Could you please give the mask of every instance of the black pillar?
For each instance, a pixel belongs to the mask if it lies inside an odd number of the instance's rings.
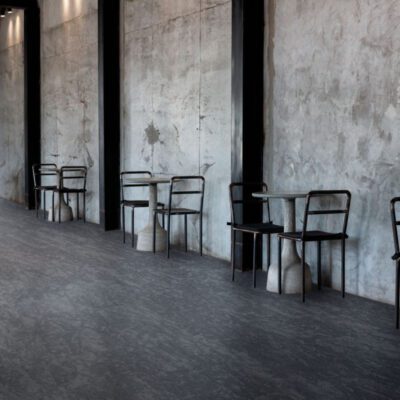
[[[99,119],[100,193],[100,222],[105,230],[119,229],[120,223],[120,185],[119,181],[120,161],[120,1],[99,0],[98,9],[99,49]]]
[[[232,119],[233,128],[232,133],[232,181],[262,182],[263,177],[264,125],[263,117],[264,113],[264,0],[233,0],[232,6]],[[253,240],[244,234],[239,240],[237,248],[237,259],[242,269],[249,269],[251,264],[252,250],[251,245]],[[248,223],[261,221],[262,213],[261,207],[245,206],[242,211],[242,221]],[[244,193],[245,197],[250,198],[252,193]]]
[[[24,18],[24,97],[25,119],[25,201],[26,207],[30,209],[34,208],[34,188],[32,172],[32,165],[35,163],[40,163],[41,157],[41,102],[40,79],[40,9],[36,6],[32,6],[25,9]]]

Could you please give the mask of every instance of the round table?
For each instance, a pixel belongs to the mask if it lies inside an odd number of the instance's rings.
[[[153,251],[153,226],[154,216],[153,212],[157,207],[158,200],[157,199],[157,185],[162,184],[169,183],[171,179],[162,177],[140,177],[136,178],[130,178],[125,181],[133,184],[147,184],[149,187],[149,210],[148,223],[145,228],[138,232],[137,250],[142,251]],[[156,222],[156,251],[163,251],[166,247],[166,230],[161,227],[157,217]]]
[[[60,217],[61,215],[60,221],[62,222],[69,221],[73,220],[73,214],[72,209],[65,201],[64,196],[59,192],[57,192],[53,195],[57,195],[55,200],[54,207],[54,220],[53,217],[53,207],[48,208],[48,221],[53,222],[59,222],[59,213],[60,201],[61,203],[61,212]],[[61,169],[57,168],[49,167],[41,167],[40,170],[42,172],[52,172],[56,173],[57,177],[57,188],[59,189],[61,186]]]
[[[293,294],[301,293],[302,289],[302,266],[301,259],[298,254],[295,241],[287,240],[283,240],[282,253],[282,293]],[[279,198],[283,200],[284,220],[284,232],[296,232],[296,221],[295,202],[297,198],[305,198],[308,192],[258,192],[253,194],[254,197],[266,199]],[[278,291],[278,267],[277,262],[269,266],[267,279],[266,290],[277,293]],[[306,286],[306,291],[310,291],[312,286],[311,272],[308,264],[306,264],[305,276]]]

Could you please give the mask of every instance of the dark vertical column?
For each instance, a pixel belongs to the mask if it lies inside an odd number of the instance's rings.
[[[40,80],[40,9],[36,6],[32,6],[25,9],[24,20],[24,91],[25,125],[25,206],[31,209],[34,208],[34,189],[32,172],[31,168],[34,163],[39,163],[41,158],[41,103]]]
[[[120,193],[119,182],[120,160],[120,1],[99,0],[98,11],[99,46],[99,118],[100,194],[100,222],[105,230],[118,229],[120,224]]]
[[[232,181],[242,181],[257,182],[263,180],[263,158],[264,136],[263,109],[264,103],[264,0],[233,0],[232,5],[232,120],[233,125],[232,140]],[[237,259],[241,261],[242,269],[249,269],[251,265],[252,251],[252,238],[244,235],[239,240]],[[242,209],[242,220],[247,223],[260,221],[262,217],[262,207],[247,206]],[[250,198],[252,193],[244,193],[245,197]],[[261,255],[261,249],[259,245],[257,254]]]

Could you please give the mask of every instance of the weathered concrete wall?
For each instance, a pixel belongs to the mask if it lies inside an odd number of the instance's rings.
[[[0,197],[17,202],[23,203],[24,199],[24,77],[23,36],[23,12],[19,11],[7,16],[0,20]]]
[[[352,191],[353,197],[349,229],[350,238],[347,253],[347,287],[350,292],[379,300],[391,302],[394,297],[394,268],[390,256],[393,250],[389,212],[389,201],[392,196],[399,195],[400,105],[399,65],[400,61],[400,2],[391,0],[374,1],[340,0],[278,0],[269,10],[275,13],[271,26],[269,45],[275,46],[266,71],[266,78],[273,78],[272,120],[267,131],[269,145],[266,151],[265,174],[274,189],[305,190],[320,188],[346,188]],[[340,287],[340,255],[338,246],[332,246],[330,251],[325,247],[326,280],[331,281],[334,287]],[[308,257],[315,268],[315,252]],[[298,201],[298,211],[302,210],[303,202]]]
[[[225,224],[229,217],[228,188],[231,171],[230,163],[231,135],[230,91],[231,71],[231,2],[226,0],[193,0],[187,1],[165,0],[128,0],[124,2],[125,9],[124,57],[123,63],[124,71],[123,101],[124,110],[121,169],[134,170],[148,169],[157,174],[163,173],[168,175],[201,174],[206,178],[204,244],[206,253],[225,257],[229,257],[229,232]],[[189,226],[191,248],[198,248],[198,224]],[[183,237],[183,229],[174,218],[175,241]],[[147,211],[138,214],[138,230],[145,224]],[[166,202],[167,186],[159,187],[160,198]],[[127,225],[131,219],[127,215]]]
[[[88,178],[87,217],[89,221],[99,222],[99,174],[98,125],[98,55],[97,0],[66,0],[60,1],[42,0],[41,4],[42,18],[42,160],[60,165],[85,165],[89,167]]]

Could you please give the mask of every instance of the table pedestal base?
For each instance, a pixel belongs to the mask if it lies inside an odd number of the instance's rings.
[[[282,265],[282,293],[287,294],[300,294],[302,291],[302,266],[301,262],[296,262],[286,265]],[[271,264],[268,271],[267,282],[266,289],[271,292],[278,293],[278,268],[277,264]],[[306,292],[311,291],[312,286],[312,282],[310,268],[308,264],[306,264],[305,275],[305,280]]]
[[[138,232],[138,237],[136,249],[140,251],[153,251],[153,228],[151,225],[147,225],[144,229]],[[164,251],[166,248],[166,231],[162,228],[158,222],[156,224],[156,251]]]
[[[72,221],[73,219],[73,215],[72,208],[66,204],[63,196],[61,196],[61,222]],[[59,195],[55,193],[54,216],[54,220],[55,222],[59,222]],[[49,221],[53,221],[52,209],[51,206],[48,212],[48,219]]]

